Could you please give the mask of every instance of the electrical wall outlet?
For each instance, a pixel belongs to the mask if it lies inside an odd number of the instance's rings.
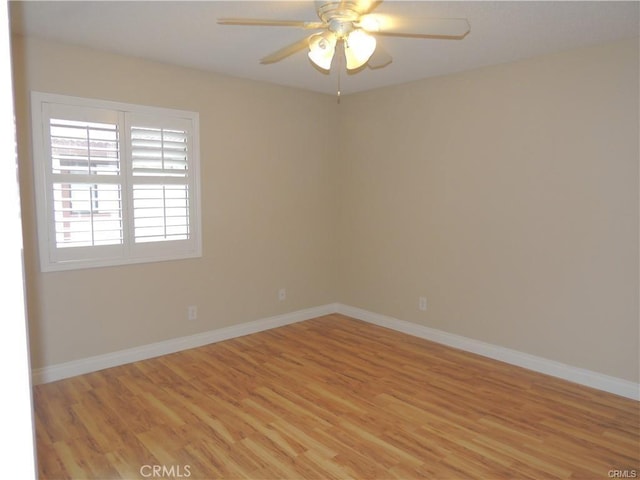
[[[197,320],[197,306],[193,305],[192,305],[188,307],[187,312],[187,316],[188,320],[192,321]]]
[[[419,297],[419,299],[418,306],[420,311],[426,311],[427,309],[427,301],[426,297]]]
[[[286,300],[286,290],[285,288],[281,288],[278,292],[278,297],[279,301],[283,301]]]

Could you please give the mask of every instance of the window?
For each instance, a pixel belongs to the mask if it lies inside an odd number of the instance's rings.
[[[32,92],[32,120],[38,227],[41,270],[50,271],[197,257],[201,255],[199,188],[198,113]]]

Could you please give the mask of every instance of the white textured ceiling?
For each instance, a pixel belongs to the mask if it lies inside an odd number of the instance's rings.
[[[216,19],[222,17],[242,17],[317,21],[314,1],[144,1],[140,2],[126,1],[28,1],[10,3],[11,27],[14,32],[240,77],[269,82],[330,94],[337,92],[338,73],[323,74],[312,66],[303,50],[275,64],[260,65],[261,58],[308,35],[308,31],[290,27],[255,27],[218,25]],[[367,69],[355,74],[341,73],[340,79],[342,95],[495,64],[508,62],[548,53],[638,36],[640,30],[639,1],[588,1],[518,1],[409,1],[387,0],[380,3],[374,12],[399,16],[417,16],[467,18],[472,31],[462,40],[379,37],[378,41],[393,57],[393,62],[382,69]]]

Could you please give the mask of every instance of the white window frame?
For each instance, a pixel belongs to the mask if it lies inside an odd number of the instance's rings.
[[[195,112],[147,106],[31,91],[32,136],[37,227],[41,271],[46,272],[194,258],[202,256],[200,191],[199,125],[199,114]],[[120,172],[115,183],[121,186],[123,244],[58,248],[56,241],[53,196],[55,177],[52,173],[50,120],[52,108],[59,112],[67,110],[65,115],[73,117],[77,112],[82,116],[83,110],[92,113],[102,111],[111,118],[116,118],[119,132]],[[131,159],[130,122],[131,118],[144,119],[144,126],[153,125],[168,129],[177,124],[185,126],[187,133],[188,166],[185,182],[188,187],[188,238],[183,240],[168,240],[136,243],[134,236],[133,187],[138,177],[134,177],[131,171]],[[96,184],[107,176],[96,175]],[[163,177],[158,177],[156,184],[163,184]],[[172,184],[169,178],[167,185]]]

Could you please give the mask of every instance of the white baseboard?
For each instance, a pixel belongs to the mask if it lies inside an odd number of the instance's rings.
[[[172,353],[287,325],[334,313],[338,313],[370,323],[414,336],[552,376],[632,399],[640,401],[640,385],[636,383],[528,354],[383,315],[347,305],[336,303],[302,310],[228,327],[133,348],[32,370],[32,380],[34,384],[46,383],[70,377]]]
[[[586,386],[636,400],[640,400],[640,384],[543,358],[435,329],[342,304],[336,304],[336,312],[370,323],[438,343],[528,369],[534,371],[563,379]]]
[[[335,303],[322,306],[311,308],[228,327],[132,348],[36,369],[32,370],[32,382],[36,384],[47,383],[66,378],[96,371],[133,362],[147,359],[242,336],[318,317],[337,312]]]

